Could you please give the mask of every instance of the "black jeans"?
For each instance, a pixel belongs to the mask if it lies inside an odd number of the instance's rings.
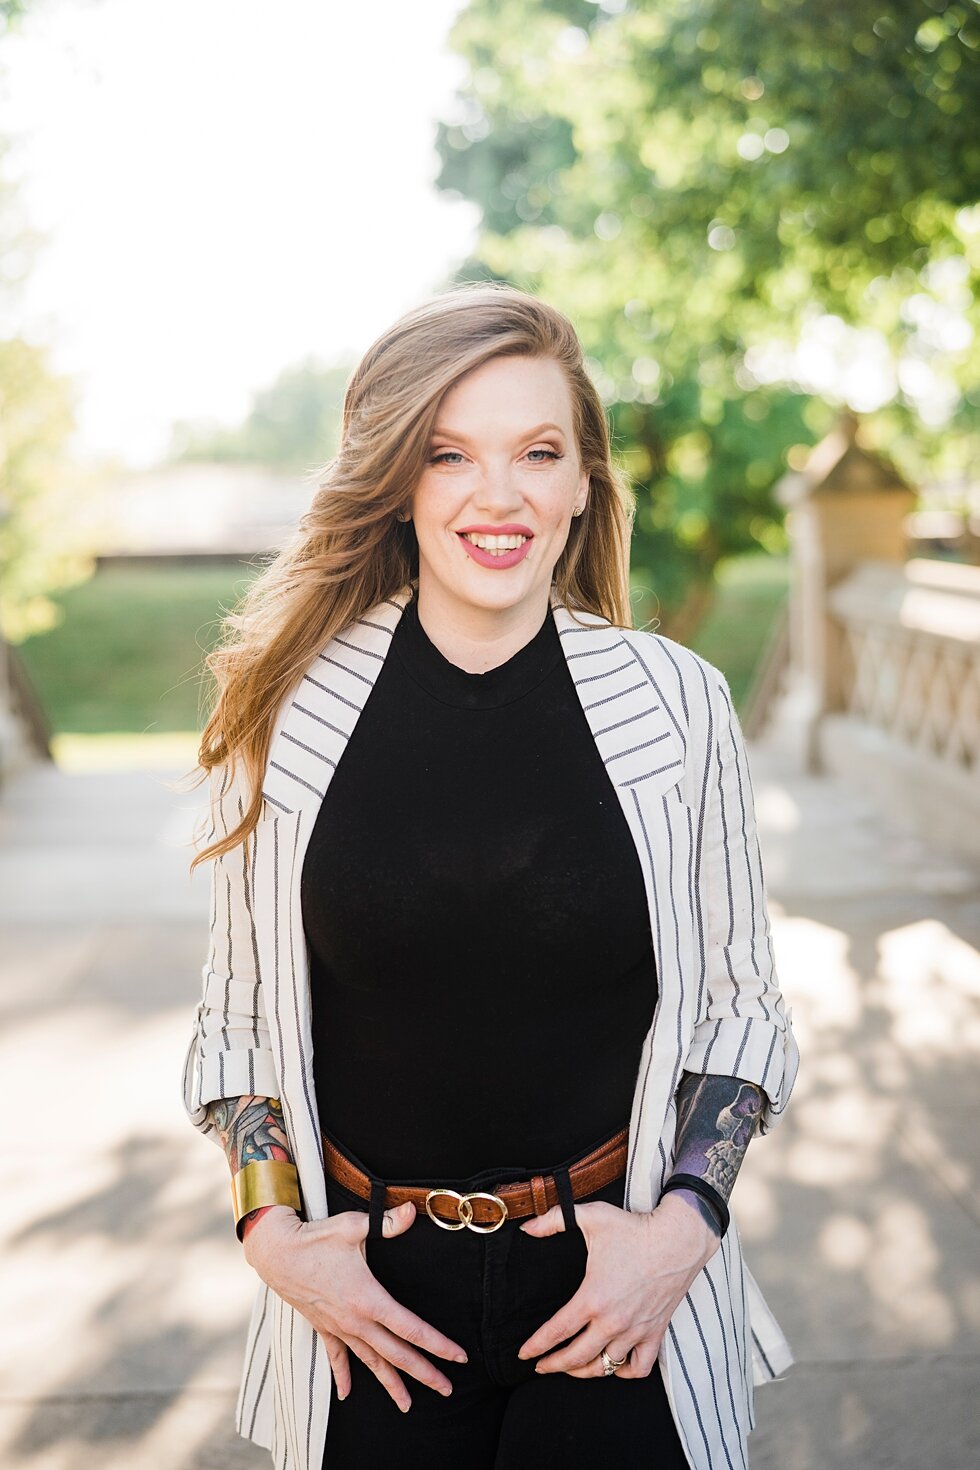
[[[370,1234],[365,1245],[368,1266],[390,1295],[466,1349],[468,1362],[460,1365],[423,1350],[454,1386],[447,1398],[402,1371],[412,1404],[402,1413],[372,1372],[349,1350],[351,1393],[340,1402],[333,1387],[322,1470],[433,1470],[434,1466],[462,1465],[468,1470],[571,1470],[638,1458],[652,1470],[687,1470],[658,1365],[644,1379],[575,1378],[563,1373],[534,1374],[535,1359],[518,1360],[517,1348],[574,1295],[586,1272],[587,1248],[580,1228],[539,1239],[524,1235],[511,1219],[490,1234],[441,1229],[421,1210],[408,1230],[393,1239]],[[467,1192],[554,1170],[522,1167],[490,1169],[465,1180],[438,1179],[396,1181],[444,1186]],[[368,1208],[366,1201],[327,1178],[329,1213]],[[625,1175],[574,1203],[602,1200],[623,1206]]]

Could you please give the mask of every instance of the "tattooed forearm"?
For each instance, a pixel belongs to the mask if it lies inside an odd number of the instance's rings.
[[[251,1162],[261,1160],[277,1160],[294,1163],[284,1123],[280,1101],[276,1098],[244,1096],[235,1098],[214,1100],[208,1106],[208,1117],[218,1132],[227,1157],[232,1175]],[[250,1227],[269,1207],[263,1206],[246,1215],[242,1223],[243,1237]]]
[[[236,1098],[215,1100],[208,1107],[209,1118],[218,1131],[233,1173],[255,1160],[273,1159],[293,1162],[285,1129],[280,1102],[275,1098],[242,1096]]]
[[[677,1093],[677,1129],[673,1172],[697,1177],[713,1188],[727,1204],[747,1147],[757,1128],[764,1106],[764,1091],[756,1085],[734,1077],[685,1073]],[[716,1212],[706,1200],[692,1191],[680,1189],[679,1193],[697,1208],[711,1228],[720,1233],[721,1223]]]

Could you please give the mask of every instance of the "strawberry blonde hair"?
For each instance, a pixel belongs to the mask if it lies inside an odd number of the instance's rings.
[[[606,411],[585,366],[581,344],[568,317],[536,297],[503,283],[470,283],[432,297],[403,315],[366,350],[346,387],[339,451],[320,473],[315,493],[291,540],[249,585],[235,609],[224,616],[219,644],[203,661],[214,683],[211,713],[200,739],[196,785],[218,766],[242,764],[251,798],[238,824],[197,852],[191,867],[240,844],[253,830],[262,811],[262,786],[273,728],[284,698],[333,636],[418,576],[418,550],[413,523],[400,521],[424,468],[441,399],[463,375],[492,359],[507,356],[551,359],[561,367],[570,391],[578,453],[591,485],[585,511],[571,523],[568,540],[554,570],[554,585],[564,605],[598,614],[617,626],[632,627],[629,593],[629,547],[636,504],[624,474],[613,465]]]

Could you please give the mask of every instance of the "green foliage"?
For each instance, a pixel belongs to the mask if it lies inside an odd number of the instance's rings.
[[[226,428],[190,423],[175,424],[170,457],[179,460],[235,462],[255,462],[296,472],[318,470],[337,452],[342,405],[350,368],[342,365],[324,366],[310,358],[284,370],[270,387],[256,394],[249,412],[242,425]]]
[[[479,203],[485,223],[477,256],[463,265],[460,277],[497,276],[538,292],[571,314],[580,332],[638,493],[636,576],[659,597],[661,626],[685,626],[684,602],[701,597],[717,560],[752,549],[779,549],[782,516],[771,492],[793,450],[812,443],[831,421],[791,365],[791,349],[821,313],[878,334],[913,364],[883,419],[891,452],[913,451],[916,471],[935,461],[962,470],[975,447],[980,390],[980,317],[970,285],[980,268],[980,108],[980,31],[974,6],[942,0],[739,0],[641,0],[605,7],[572,0],[471,0],[456,20],[452,41],[471,68],[454,117],[439,127],[440,185]],[[926,380],[951,394],[951,411],[922,426],[916,394]],[[762,360],[774,343],[785,349],[782,369]]]
[[[80,508],[91,489],[90,477],[72,465],[68,444],[75,427],[73,396],[70,381],[51,370],[46,348],[14,337],[0,340],[0,634],[13,643],[56,623],[60,611],[48,594],[86,578],[92,570]],[[18,199],[18,188],[7,169],[12,144],[0,136],[0,307],[16,295],[30,270],[43,237],[26,223]],[[0,0],[0,40],[17,29],[27,7],[13,0]],[[4,56],[0,51],[0,83]]]
[[[741,712],[760,656],[771,634],[775,621],[785,606],[789,590],[790,570],[788,558],[751,554],[731,559],[716,570],[716,588],[712,607],[691,638],[693,649],[722,670],[728,680],[736,707]]]
[[[66,445],[75,425],[68,381],[50,372],[44,350],[17,339],[0,341],[0,419],[3,425],[0,461],[0,630],[11,643],[54,625],[60,612],[48,593],[86,578],[93,568],[77,510],[90,487],[85,477],[70,464]]]

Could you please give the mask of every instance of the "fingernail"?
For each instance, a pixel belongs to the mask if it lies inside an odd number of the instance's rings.
[[[462,1353],[454,1356],[453,1361],[460,1363],[464,1363],[468,1362],[468,1358],[466,1354]]]

